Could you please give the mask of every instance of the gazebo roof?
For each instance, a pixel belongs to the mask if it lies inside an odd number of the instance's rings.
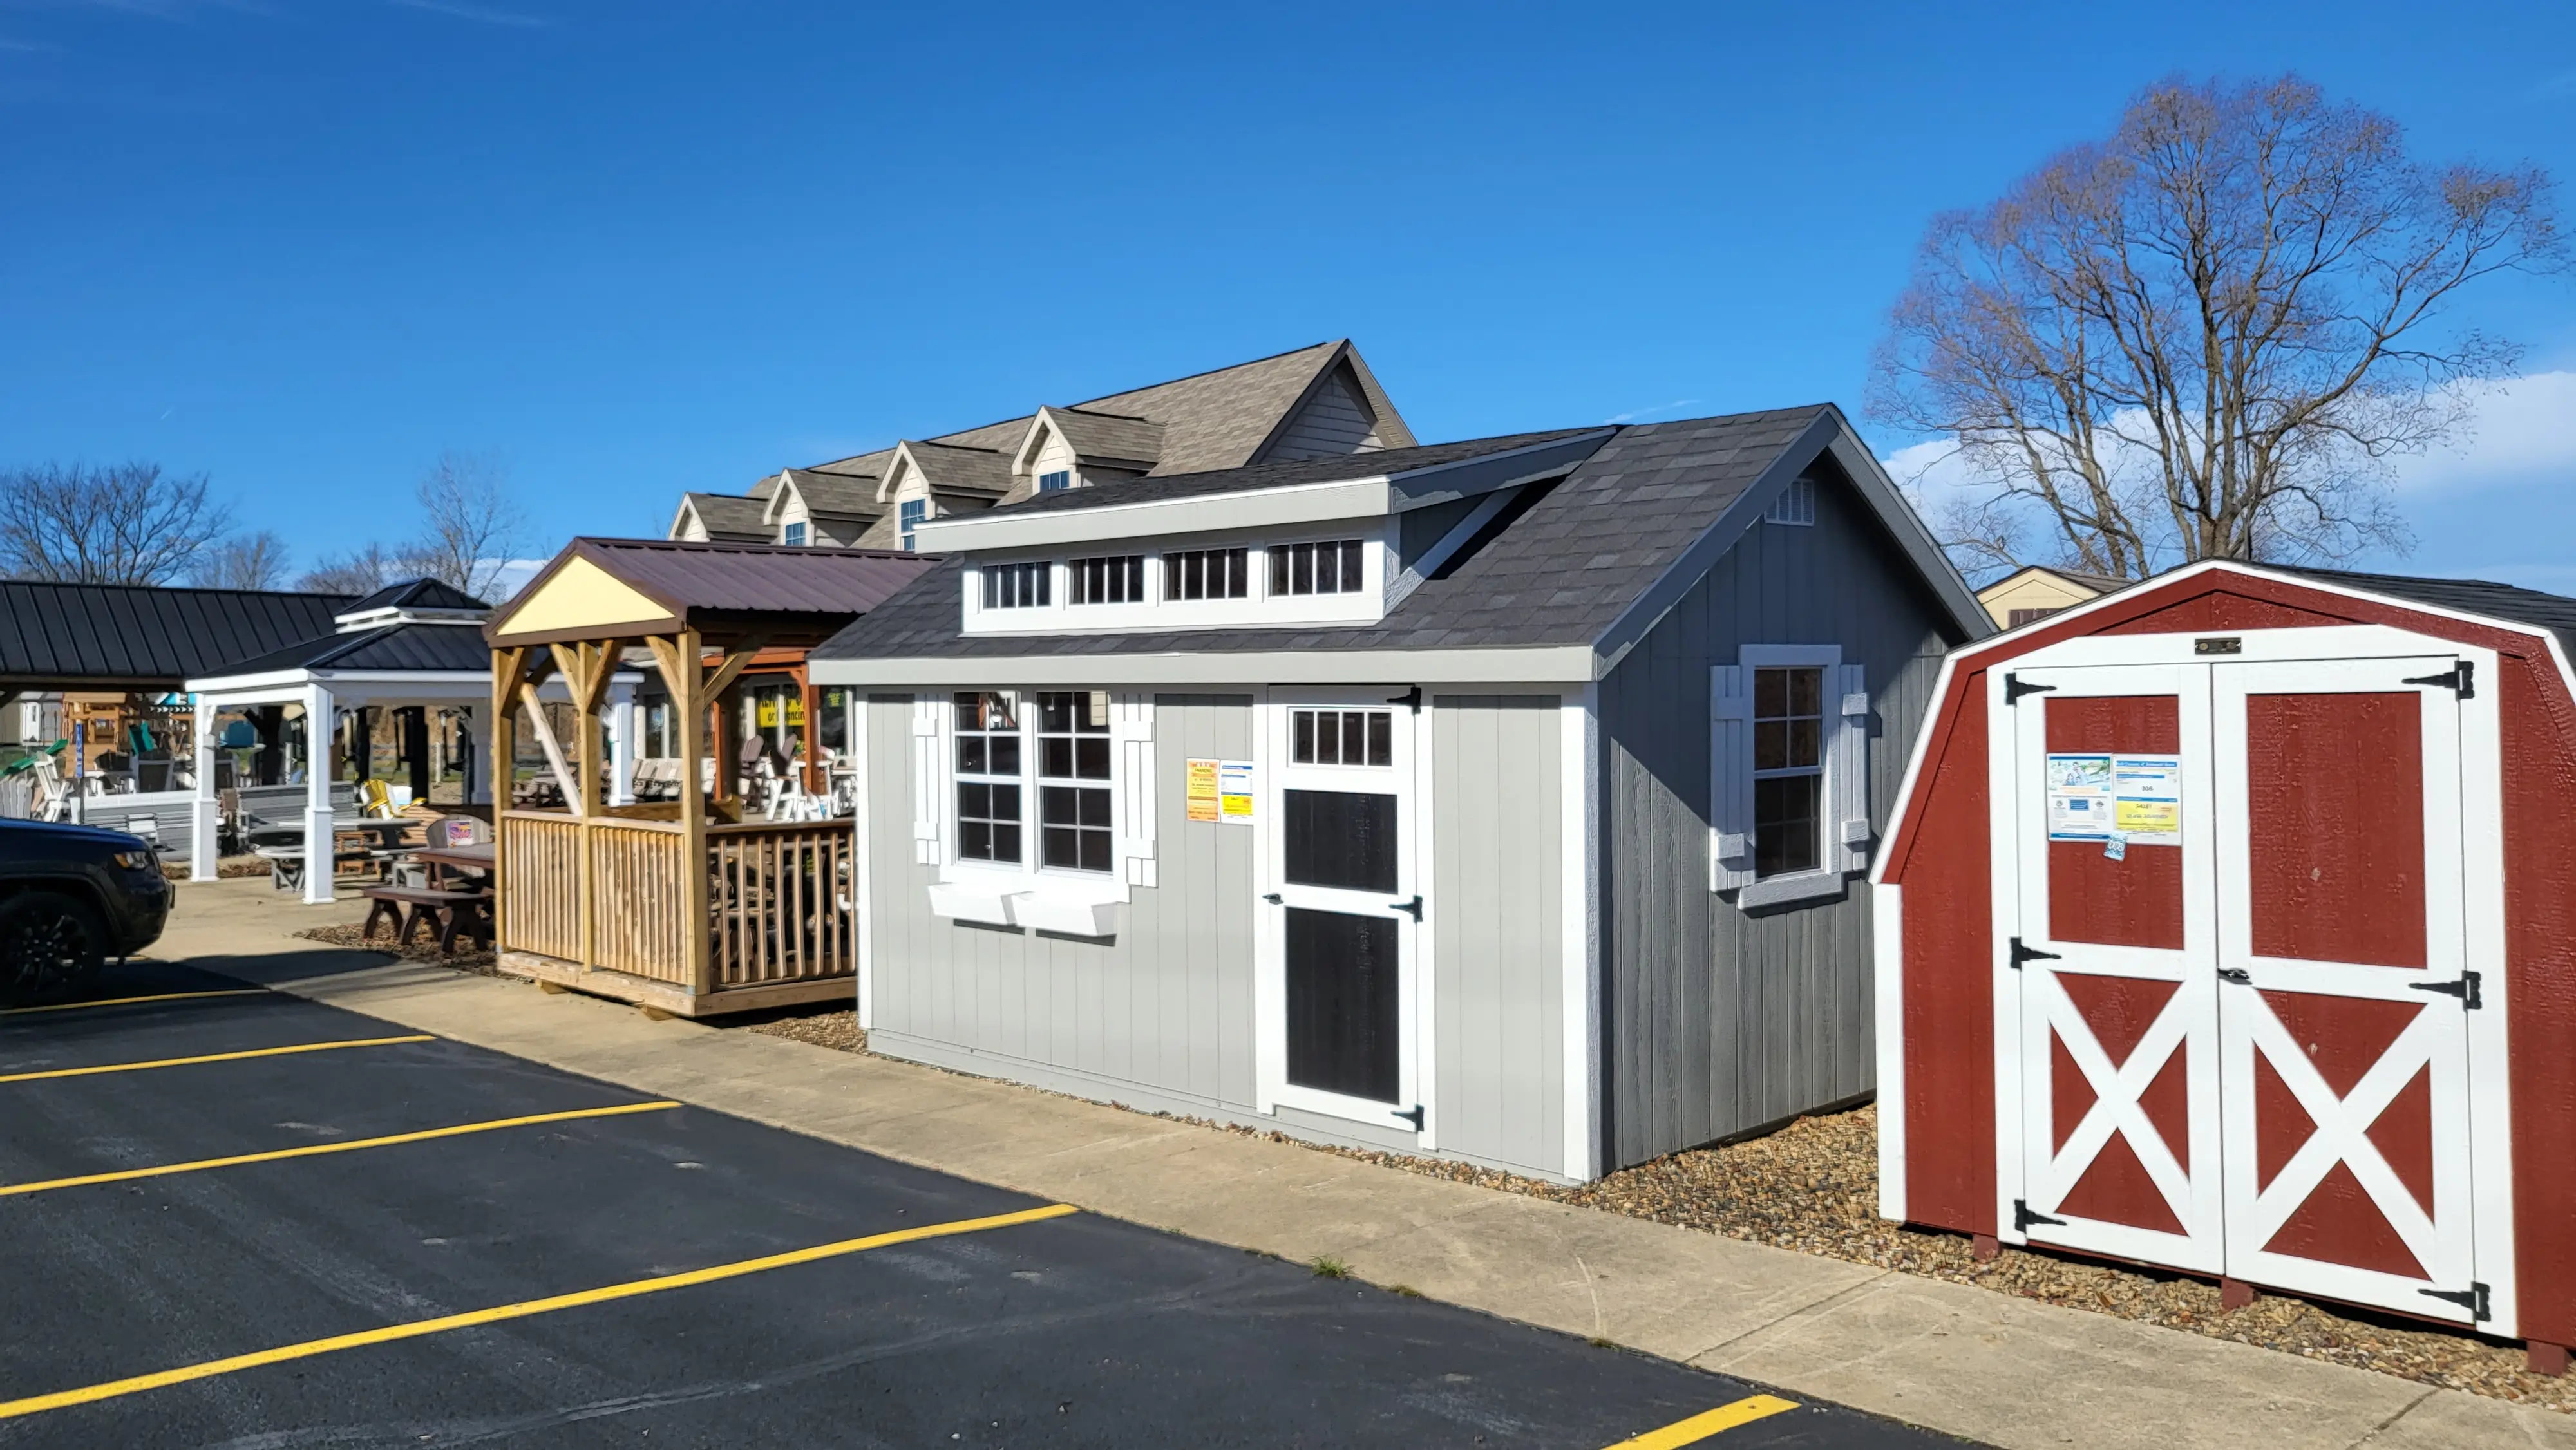
[[[938,562],[937,557],[906,552],[717,542],[578,538],[484,626],[483,635],[495,647],[666,635],[694,626],[711,645],[758,635],[779,646],[816,644],[889,597]]]
[[[0,689],[174,690],[188,679],[332,630],[335,616],[350,607],[348,596],[311,593],[10,581],[0,583]]]
[[[190,681],[190,687],[202,691],[232,681],[294,672],[367,673],[395,675],[446,674],[489,674],[491,656],[478,631],[461,623],[400,623],[370,629],[342,632],[305,640],[266,655],[225,665],[219,674]]]

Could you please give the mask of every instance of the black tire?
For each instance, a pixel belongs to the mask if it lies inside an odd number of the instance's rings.
[[[94,910],[82,901],[56,892],[35,890],[0,901],[0,995],[23,1001],[46,1001],[65,996],[94,982],[104,965],[105,931]]]

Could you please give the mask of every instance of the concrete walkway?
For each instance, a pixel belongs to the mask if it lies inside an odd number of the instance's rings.
[[[318,947],[292,931],[362,913],[347,903],[314,911],[282,905],[263,881],[189,885],[157,956],[194,963],[422,1031],[1143,1224],[1302,1262],[1329,1255],[1373,1283],[1410,1286],[1436,1299],[1619,1344],[2015,1450],[2175,1450],[2244,1446],[2278,1450],[2457,1450],[2478,1445],[2576,1450],[2576,1419],[2225,1341],[1442,1180],[893,1061],[642,1014],[594,999]]]

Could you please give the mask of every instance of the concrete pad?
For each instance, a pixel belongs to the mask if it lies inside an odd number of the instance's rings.
[[[2446,1389],[2425,1397],[2394,1421],[2362,1442],[2361,1450],[2459,1450],[2463,1447],[2493,1447],[2497,1450],[2576,1450],[2576,1416],[2533,1410],[2481,1396]]]
[[[2269,1450],[2337,1450],[2354,1445],[2434,1391],[2420,1384],[2147,1324],[2038,1303],[1967,1286],[1890,1273],[1843,1297],[1695,1357],[1698,1366],[1836,1399],[1867,1410],[2019,1450],[2082,1446],[2105,1450],[2174,1450],[2188,1446],[2262,1446]]]

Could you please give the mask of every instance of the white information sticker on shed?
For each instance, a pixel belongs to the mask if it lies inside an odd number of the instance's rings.
[[[1218,766],[1218,794],[1221,820],[1226,823],[1248,826],[1256,824],[1254,776],[1254,763],[1247,761],[1219,761]]]
[[[2050,840],[2104,842],[2117,840],[2123,845],[2180,845],[2181,836],[2181,765],[2178,757],[2167,755],[2091,753],[2052,753],[2046,757],[2049,836]]]

